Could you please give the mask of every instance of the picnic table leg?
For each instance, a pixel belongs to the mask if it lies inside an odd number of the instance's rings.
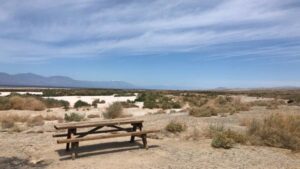
[[[79,143],[77,142],[73,142],[71,143],[71,147],[72,153],[71,154],[73,161],[75,158],[75,156],[76,158],[78,154],[77,153],[77,149],[79,145]],[[77,131],[77,129],[75,128],[71,129],[70,130],[70,134],[71,132],[70,137],[71,138],[73,138]]]
[[[147,141],[147,137],[146,134],[144,134],[140,137],[142,137],[143,144],[145,149],[148,149]]]
[[[67,134],[67,139],[70,139],[71,137],[71,129],[68,129]],[[70,143],[66,143],[66,151],[69,151],[70,149]]]
[[[141,122],[139,125],[138,123],[138,127],[140,131],[142,131],[143,125]]]
[[[71,145],[72,150],[71,157],[72,155],[72,160],[75,160],[76,157],[78,157],[78,152],[79,142],[72,142]]]
[[[130,143],[133,143],[135,138],[135,136],[131,136]],[[136,125],[133,125],[132,131],[134,131],[132,132],[136,131],[137,127]]]

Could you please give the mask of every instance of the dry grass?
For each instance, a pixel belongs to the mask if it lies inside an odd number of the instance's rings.
[[[1,121],[1,127],[2,129],[6,129],[13,128],[15,126],[15,122],[11,119],[5,119]]]
[[[220,125],[213,125],[208,128],[207,136],[210,138],[212,138],[212,142],[211,143],[212,147],[217,148],[221,148],[228,149],[233,147],[235,143],[245,144],[247,141],[247,136],[244,134],[239,133],[235,131],[229,129],[225,129],[224,126]]]
[[[240,98],[238,97],[220,96],[213,98],[207,98],[205,103],[202,106],[198,107],[192,107],[189,113],[191,116],[200,117],[206,117],[215,116],[219,114],[222,114],[224,117],[225,115],[223,114],[227,113],[232,114],[237,113],[241,111],[246,111],[250,110],[250,105],[246,104],[247,103],[242,103]]]
[[[45,109],[46,108],[45,104],[41,101],[33,97],[25,97],[17,96],[13,96],[9,98],[10,107],[11,109],[22,110],[29,110],[40,111]]]
[[[166,131],[173,133],[179,133],[185,131],[187,128],[186,124],[179,122],[175,121],[171,121],[165,128]]]
[[[209,117],[218,115],[218,113],[216,109],[212,107],[208,106],[203,106],[205,107],[199,107],[201,108],[195,107],[191,108],[189,112],[189,115],[196,117]]]
[[[89,118],[100,118],[100,115],[98,114],[90,114],[86,117]]]
[[[186,140],[192,140],[197,141],[201,139],[202,135],[201,131],[199,129],[195,128],[194,128],[192,132],[188,135],[186,136]]]
[[[108,119],[110,119],[119,118],[124,116],[123,113],[123,108],[121,103],[120,102],[116,102],[112,104],[107,108],[105,113],[103,113],[104,117]]]
[[[45,124],[43,116],[39,115],[40,116],[35,116],[31,118],[29,118],[27,122],[26,121],[27,126],[31,127],[36,126],[41,126]]]
[[[58,116],[52,115],[46,115],[44,118],[43,116],[44,120],[49,121],[55,121],[55,120],[59,121],[63,121],[63,118]]]
[[[248,134],[250,138],[251,143],[255,145],[263,145],[275,147],[291,149],[292,150],[299,151],[300,149],[300,115],[273,114],[271,116],[267,117],[263,120],[262,121],[256,120],[254,119],[248,126]]]
[[[265,100],[254,101],[250,103],[252,107],[253,106],[262,106],[267,108],[268,109],[274,110],[275,109],[279,109],[277,108],[281,105],[285,105],[286,104],[283,100],[279,100],[275,99],[276,100],[269,100],[265,101]]]
[[[71,113],[69,114],[65,114],[64,120],[69,122],[73,121],[77,121],[76,122],[84,120],[85,115],[82,115],[78,113]]]

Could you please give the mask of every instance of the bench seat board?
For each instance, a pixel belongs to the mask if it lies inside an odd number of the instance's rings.
[[[106,135],[92,136],[88,136],[80,138],[63,139],[56,140],[58,144],[69,143],[74,143],[82,141],[86,141],[93,140],[102,139],[111,138],[127,136],[138,136],[145,135],[149,133],[153,133],[161,131],[159,130],[142,130],[144,131],[133,132],[121,133]]]
[[[125,119],[123,120],[104,120],[100,121],[86,122],[64,123],[59,124],[55,124],[54,127],[56,129],[68,129],[77,128],[94,127],[103,126],[116,125],[133,124],[143,123],[143,120],[135,120],[129,119]]]

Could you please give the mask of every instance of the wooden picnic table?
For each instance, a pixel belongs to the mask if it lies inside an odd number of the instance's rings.
[[[53,137],[66,137],[66,139],[61,139],[57,140],[57,144],[62,144],[66,143],[66,151],[70,151],[70,145],[71,143],[72,156],[74,160],[77,155],[77,149],[79,146],[79,142],[84,141],[101,139],[119,137],[127,136],[131,136],[130,141],[132,144],[134,141],[136,136],[141,137],[143,142],[144,148],[148,149],[146,136],[148,132],[149,133],[157,132],[160,130],[149,130],[143,131],[143,120],[127,119],[117,119],[115,120],[107,120],[87,122],[76,122],[56,124],[54,126],[55,129],[60,130],[67,130],[67,133],[62,133],[54,134]],[[91,128],[90,130],[77,132],[77,129],[83,129],[86,128]],[[130,125],[130,127],[123,127],[123,125]],[[105,127],[107,129],[100,130]],[[122,131],[124,133],[117,133]],[[95,136],[89,136],[93,134]],[[107,133],[104,135],[102,134]]]

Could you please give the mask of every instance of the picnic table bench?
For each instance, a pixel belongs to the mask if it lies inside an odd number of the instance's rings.
[[[115,120],[104,120],[100,121],[82,122],[76,122],[66,123],[54,124],[54,128],[58,130],[63,130],[63,129],[67,130],[67,133],[58,133],[53,135],[53,137],[67,137],[64,139],[58,139],[57,142],[59,144],[66,144],[66,152],[71,150],[71,154],[73,161],[78,155],[77,150],[79,146],[79,142],[86,141],[102,139],[111,138],[130,136],[130,142],[133,143],[136,137],[142,137],[143,147],[148,150],[147,141],[147,134],[150,133],[159,132],[159,130],[143,130],[143,120],[125,119],[117,119]],[[85,128],[93,128],[89,130],[82,132],[83,131],[77,132],[77,129],[82,129]],[[124,125],[132,125],[126,128],[122,127]],[[105,127],[110,129],[100,130],[100,129]],[[71,143],[71,149],[69,148]],[[118,133],[122,131],[122,133]]]

